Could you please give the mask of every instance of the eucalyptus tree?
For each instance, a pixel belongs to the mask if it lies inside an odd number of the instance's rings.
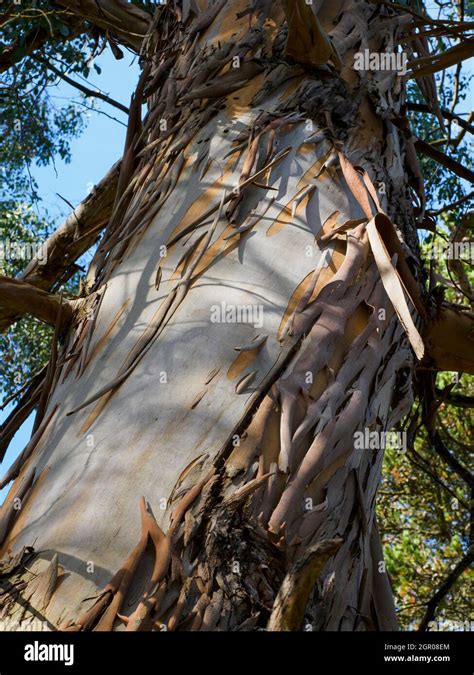
[[[419,394],[428,413],[434,400],[432,373],[440,369],[473,373],[471,312],[445,299],[439,285],[432,286],[424,268],[416,229],[432,229],[417,150],[466,180],[473,180],[470,168],[412,133],[407,115],[407,79],[416,78],[428,110],[445,130],[446,112],[437,102],[433,74],[465,59],[473,49],[465,20],[437,21],[404,5],[364,1],[186,0],[151,5],[112,0],[56,0],[64,35],[93,34],[104,37],[116,53],[123,46],[139,54],[141,75],[129,107],[127,135],[122,160],[44,244],[41,253],[16,278],[0,278],[1,328],[29,313],[54,326],[49,364],[24,390],[3,434],[2,451],[25,414],[37,408],[32,438],[0,483],[13,483],[0,515],[3,568],[10,590],[0,597],[3,618],[13,621],[39,618],[62,630],[390,630],[398,627],[375,511],[385,445]],[[101,233],[101,237],[79,295],[71,300],[53,290],[56,283]],[[38,53],[51,37],[37,29],[2,54],[3,68]],[[427,37],[448,36],[455,44],[430,55]],[[463,242],[470,221],[465,216],[463,230],[452,233]],[[407,434],[395,431],[400,450]]]

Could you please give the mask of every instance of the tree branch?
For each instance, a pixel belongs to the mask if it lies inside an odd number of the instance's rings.
[[[57,0],[58,4],[66,8],[74,14],[89,21],[103,30],[109,31],[135,51],[139,51],[143,40],[147,33],[152,19],[151,15],[137,6],[123,0]]]
[[[474,397],[463,395],[461,394],[449,393],[446,397],[443,393],[443,391],[437,388],[436,390],[436,394],[443,397],[443,402],[447,403],[454,406],[464,408],[474,408]]]
[[[469,506],[462,500],[458,496],[452,489],[441,480],[431,471],[431,467],[429,468],[429,464],[426,459],[419,454],[414,448],[411,448],[411,452],[414,456],[418,457],[421,461],[426,463],[427,467],[422,463],[415,461],[407,452],[407,458],[411,463],[422,471],[428,476],[436,483],[453,497],[465,508],[469,511]]]
[[[474,477],[467,468],[463,466],[449,450],[445,445],[438,432],[436,430],[432,436],[431,441],[436,452],[453,470],[460,477],[468,484],[471,489],[474,489]]]
[[[0,73],[4,72],[27,56],[29,56],[34,52],[43,46],[44,43],[52,39],[52,35],[48,30],[41,28],[33,28],[27,32],[19,39],[9,46],[0,52]],[[62,37],[63,40],[70,40],[80,35],[82,31],[80,27],[84,23],[76,20],[68,22],[65,17],[65,22],[67,22],[71,30],[70,35],[66,38]],[[54,39],[57,39],[58,35],[53,35]]]
[[[453,138],[447,137],[440,138],[435,140],[430,143],[431,146],[436,147],[442,145],[448,145],[455,148],[459,145],[464,138],[467,132],[467,130],[463,128],[460,131],[458,135]],[[469,117],[467,121],[468,125],[474,118],[474,112],[471,112]]]
[[[271,616],[267,626],[267,631],[296,631],[301,629],[305,611],[309,596],[324,566],[330,557],[336,554],[343,542],[341,538],[320,541],[306,551],[287,574],[282,584],[274,603]]]
[[[128,115],[129,113],[129,108],[101,92],[91,89],[69,77],[69,76],[61,71],[48,61],[38,56],[35,59],[43,64],[60,78],[67,83],[84,93],[86,97],[93,97],[102,100],[120,110]]]
[[[62,304],[61,315],[60,330],[64,330],[68,325],[72,317],[73,308],[71,303],[63,300],[60,296],[48,293],[26,282],[0,275],[0,309],[6,310],[6,312],[18,315],[30,314],[44,322],[52,325],[56,325],[59,310]],[[0,330],[4,327],[0,324]]]
[[[457,175],[474,184],[474,172],[470,170],[449,156],[433,147],[424,141],[414,136],[414,144],[416,149],[423,154],[449,169]]]
[[[474,561],[474,549],[471,547],[466,555],[461,559],[442,584],[438,590],[428,603],[425,614],[419,626],[418,631],[425,631],[435,615],[438,606],[451,589],[453,585],[461,575]]]
[[[474,126],[465,121],[463,118],[456,114],[444,109],[441,109],[441,113],[443,117],[449,121],[456,121],[460,127],[474,135]],[[426,104],[421,104],[408,102],[406,106],[408,110],[416,112],[433,113]]]
[[[110,215],[116,191],[121,162],[117,161],[111,168],[101,181],[93,188],[91,192],[67,217],[63,224],[47,239],[42,248],[41,260],[37,257],[33,258],[19,278],[35,286],[47,290],[57,281],[73,262],[79,258],[96,241],[100,231],[105,226]],[[44,258],[46,253],[46,264],[44,264]]]
[[[148,32],[152,17],[149,13],[134,5],[124,0],[57,0],[58,4],[65,7],[67,11],[60,10],[63,22],[69,26],[71,33],[68,37],[61,39],[70,40],[87,31],[84,21],[86,20],[106,32],[110,32],[119,40],[135,51],[139,52],[143,39]],[[48,30],[41,28],[32,28],[21,39],[5,49],[0,54],[0,73],[5,71],[13,65],[40,48],[53,37],[57,39],[57,35],[52,36]],[[17,50],[20,45],[22,50]]]
[[[18,279],[43,290],[48,290],[64,276],[78,258],[94,244],[98,237],[100,232],[106,225],[110,216],[115,196],[120,166],[118,161],[100,182],[66,219],[62,225],[46,240],[38,253],[30,262]],[[3,331],[21,316],[0,305],[0,331]]]
[[[474,191],[471,192],[459,199],[435,211],[428,211],[427,214],[428,216],[433,217],[441,214],[447,211],[455,209],[458,206],[474,197]]]

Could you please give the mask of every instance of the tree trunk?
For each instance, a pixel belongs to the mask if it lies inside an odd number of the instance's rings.
[[[0,515],[1,559],[34,545],[35,556],[25,568],[28,551],[4,575],[0,588],[3,620],[45,619],[52,627],[73,630],[391,630],[397,625],[375,517],[376,495],[384,451],[354,443],[356,432],[390,430],[410,407],[413,357],[405,331],[416,348],[417,331],[401,314],[365,223],[381,208],[392,220],[370,230],[404,281],[418,289],[416,239],[407,166],[413,167],[412,149],[387,112],[402,113],[403,90],[397,73],[355,71],[354,50],[392,51],[399,21],[387,18],[384,6],[363,2],[291,3],[259,0],[250,11],[241,0],[225,0],[179,18],[169,6],[160,8],[143,52],[144,71],[131,107],[129,126],[113,212],[87,278],[87,294],[53,353],[43,388],[33,439],[7,478],[15,479]],[[145,98],[149,109],[142,123],[140,109]]]

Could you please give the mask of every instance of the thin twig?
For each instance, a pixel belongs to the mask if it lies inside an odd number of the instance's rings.
[[[82,92],[85,96],[100,99],[127,114],[129,114],[129,108],[105,94],[94,90],[74,80],[57,68],[51,63],[42,57],[36,56],[35,59],[44,65],[61,79]]]

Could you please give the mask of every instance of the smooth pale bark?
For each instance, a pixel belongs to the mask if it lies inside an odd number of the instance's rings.
[[[15,480],[0,516],[4,525],[3,556],[34,544],[39,557],[27,567],[54,580],[58,561],[67,574],[41,604],[41,613],[52,626],[72,629],[249,630],[276,626],[275,611],[298,618],[288,624],[293,631],[308,623],[314,630],[367,630],[397,627],[375,519],[375,504],[384,451],[354,448],[355,431],[390,429],[409,408],[413,355],[381,282],[364,229],[367,218],[343,178],[336,149],[366,170],[380,191],[381,206],[397,225],[407,257],[416,265],[415,237],[403,142],[386,111],[399,112],[403,98],[400,81],[393,73],[359,74],[352,69],[353,49],[359,41],[377,52],[393,42],[398,20],[387,21],[383,8],[369,3],[325,3],[318,15],[322,31],[329,32],[344,64],[340,73],[327,64],[309,72],[293,60],[285,61],[285,16],[280,2],[258,2],[256,13],[245,13],[246,2],[218,2],[211,13],[190,14],[184,34],[168,10],[163,12],[146,50],[156,56],[147,78],[149,113],[143,125],[133,115],[113,214],[88,278],[93,290],[60,350],[44,413],[47,428]],[[326,560],[310,558],[318,580],[299,589],[297,613],[282,606],[309,553],[333,551]],[[215,321],[221,307],[250,307],[253,321]],[[319,246],[317,236],[351,220],[345,231],[326,246]],[[31,616],[4,597],[5,616]],[[177,46],[174,58],[159,55],[162,39]],[[28,573],[20,569],[16,579],[29,582]],[[21,509],[12,513],[14,498],[20,498]]]

